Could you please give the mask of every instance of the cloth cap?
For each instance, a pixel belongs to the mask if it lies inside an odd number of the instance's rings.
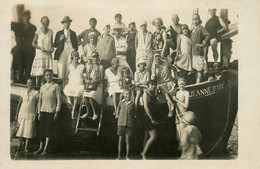
[[[137,62],[137,66],[139,66],[139,64],[144,63],[146,66],[146,63],[144,59],[139,59]]]

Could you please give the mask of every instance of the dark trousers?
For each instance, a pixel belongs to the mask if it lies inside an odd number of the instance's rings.
[[[100,62],[103,66],[104,71],[105,70],[111,66],[111,65],[110,61],[105,60],[101,60]]]
[[[19,73],[18,79],[17,79],[19,83],[26,83],[27,78],[30,77],[31,70],[33,61],[35,56],[35,49],[32,47],[31,47],[20,49],[16,47],[12,50],[13,57],[12,70],[13,68],[14,72],[18,71]]]
[[[56,113],[52,113],[42,112],[40,114],[41,118],[40,116],[40,141],[45,141],[46,136],[47,137],[51,138],[53,136],[54,128],[53,130],[54,126],[53,127],[54,123],[54,114]]]
[[[135,64],[136,60],[136,53],[135,49],[131,48],[132,49],[128,49],[126,53],[126,60],[130,67],[133,73],[134,71],[135,73],[136,67],[136,62]]]

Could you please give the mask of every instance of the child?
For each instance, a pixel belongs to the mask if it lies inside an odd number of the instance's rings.
[[[95,32],[91,32],[88,34],[89,42],[89,43],[84,46],[83,49],[84,55],[82,55],[81,60],[82,63],[86,63],[88,58],[92,56],[91,55],[92,53],[97,51],[96,33]]]
[[[127,67],[123,67],[121,70],[121,76],[119,81],[119,85],[121,89],[125,90],[129,90],[131,92],[132,96],[134,96],[133,94],[133,90],[132,90],[134,87],[133,81],[131,77],[130,76],[130,69]],[[121,101],[123,97],[121,93],[120,98]]]
[[[145,69],[146,65],[146,63],[143,59],[139,59],[137,65],[139,68],[140,69],[136,71],[134,76],[135,86],[136,95],[135,104],[136,111],[137,109],[138,103],[140,98],[144,91],[144,89],[148,88],[147,87],[147,84],[150,79],[150,75],[149,71]]]
[[[81,96],[82,96],[84,89],[83,74],[85,67],[83,64],[79,64],[79,54],[77,51],[73,51],[71,54],[71,58],[72,62],[69,66],[68,68],[69,70],[69,81],[67,85],[65,87],[63,91],[66,96],[68,97],[69,101],[70,104],[74,106],[72,106],[71,118],[74,119],[75,110],[77,105],[78,98]]]
[[[130,138],[132,137],[133,130],[133,126],[135,115],[134,103],[131,100],[131,92],[128,90],[124,90],[123,95],[124,93],[124,99],[119,103],[116,115],[116,120],[118,117],[118,127],[117,134],[119,135],[118,154],[118,158],[116,159],[120,159],[121,157],[121,153],[122,149],[123,139],[125,139],[126,143],[126,159],[129,159],[130,142]]]
[[[40,153],[42,151],[41,155],[43,155],[47,154],[47,150],[49,141],[51,137],[52,127],[54,120],[57,120],[60,111],[62,99],[61,97],[61,93],[60,86],[52,81],[53,77],[53,71],[49,69],[46,69],[44,73],[45,79],[47,82],[43,85],[41,86],[40,91],[38,106],[38,118],[40,122],[40,146],[38,150],[34,153],[36,154]],[[45,140],[45,146],[42,152],[44,138]]]
[[[33,79],[29,78],[28,78],[27,82],[27,86],[28,88],[20,100],[18,106],[19,113],[18,118],[19,127],[16,134],[17,137],[20,137],[20,142],[17,153],[18,153],[24,140],[25,140],[25,152],[28,152],[28,145],[29,139],[35,137],[35,125],[36,109],[39,93],[39,92],[33,89]],[[20,110],[19,109],[20,106]]]
[[[201,140],[201,134],[199,130],[196,126],[193,125],[195,120],[195,115],[193,112],[189,111],[185,112],[184,112],[182,116],[183,120],[184,127],[183,134],[181,138],[181,142],[180,147],[182,151],[182,153],[180,159],[198,159],[199,155],[203,154],[202,153],[202,151],[200,147],[199,148],[199,144]]]

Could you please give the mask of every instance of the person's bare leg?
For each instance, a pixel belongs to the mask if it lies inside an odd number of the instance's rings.
[[[218,56],[217,45],[217,41],[215,40],[211,43],[212,53],[213,51],[214,64],[217,64],[218,58],[219,54]]]
[[[89,97],[89,101],[93,111],[93,120],[97,119],[98,117],[98,115],[96,111],[96,103],[94,99],[90,98]]]
[[[143,144],[143,148],[144,148],[150,136],[149,137],[149,132],[147,131],[145,131],[144,139]]]
[[[75,111],[77,104],[78,98],[76,97],[74,97],[73,101],[73,105],[71,114],[71,118],[74,119],[75,119]]]
[[[142,93],[140,93],[142,92],[138,90],[136,95],[135,102],[135,109],[137,110],[138,105],[139,101],[140,98]]]
[[[141,154],[143,160],[147,159],[146,158],[146,155],[147,151],[148,151],[155,140],[157,136],[157,134],[156,129],[152,129],[154,130],[149,131],[150,138],[148,140],[146,144],[142,153]]]
[[[126,135],[126,159],[128,160],[129,159],[130,145],[130,136]]]
[[[202,71],[197,71],[196,75],[197,73],[196,80],[196,84],[200,83],[201,81],[202,75]]]
[[[43,155],[47,154],[47,150],[49,142],[49,137],[46,137],[46,140],[44,149],[42,153],[40,154]]]
[[[170,95],[167,93],[166,92],[165,97],[167,101],[167,103],[169,110],[168,116],[170,119],[173,115],[173,108],[174,104],[171,98],[170,99]]]
[[[113,102],[114,108],[115,110],[113,114],[115,115],[115,113],[117,109],[117,94],[115,93],[113,94],[112,95]]]
[[[28,152],[28,145],[29,141],[28,137],[25,141],[25,152]]]
[[[40,146],[38,150],[33,153],[36,154],[37,154],[41,152],[43,147],[43,142],[41,140],[40,145]]]
[[[123,141],[123,137],[121,136],[119,136],[118,150],[118,155],[117,160],[119,160],[121,158],[121,154]]]
[[[85,114],[80,117],[84,119],[89,115],[89,106],[90,108],[89,98],[86,97],[82,99],[86,100],[85,101],[86,113]]]

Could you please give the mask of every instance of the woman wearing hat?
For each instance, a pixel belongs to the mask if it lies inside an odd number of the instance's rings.
[[[146,64],[145,60],[141,59],[139,61],[138,59],[137,65],[139,69],[135,72],[134,76],[135,88],[136,93],[135,104],[136,109],[137,109],[138,103],[140,98],[144,91],[147,87],[148,80],[149,82],[150,80],[150,74],[148,70],[146,70]]]
[[[194,125],[195,118],[196,118],[194,113],[190,111],[186,111],[188,112],[184,112],[182,116],[183,120],[184,129],[183,130],[183,134],[181,138],[181,142],[180,147],[182,152],[181,155],[180,159],[198,159],[201,154],[203,153],[199,145],[199,144],[201,140],[202,136],[198,128],[195,126]]]
[[[165,29],[163,29],[163,22],[161,18],[159,17],[155,19],[154,19],[152,23],[156,28],[156,30],[153,34],[153,41],[152,45],[154,52],[158,53],[160,54],[162,59],[166,59],[164,58],[168,55],[167,48],[167,35]]]
[[[83,63],[86,63],[87,58],[89,58],[92,54],[92,53],[97,51],[96,42],[96,36],[95,32],[90,32],[88,35],[89,41],[90,42],[86,44],[83,49],[84,54],[82,58]]]
[[[58,77],[62,79],[63,81],[63,83],[64,87],[67,83],[68,81],[68,72],[69,74],[68,68],[70,61],[71,52],[75,50],[78,50],[78,45],[76,33],[70,29],[70,25],[72,21],[69,17],[70,16],[65,16],[61,22],[63,25],[63,30],[58,31],[55,37],[54,46],[56,49],[55,53],[54,60],[57,60],[58,73]]]
[[[147,30],[147,22],[144,22],[140,25],[141,31],[142,32],[138,32],[136,38],[136,62],[141,59],[145,60],[146,64],[146,67],[149,72],[151,71],[151,68],[153,60],[152,42],[152,36],[153,36],[151,32]]]
[[[199,15],[198,14],[194,14],[193,17],[193,22],[194,28],[193,28],[191,33],[192,49],[192,61],[193,69],[197,70],[196,71],[196,83],[200,83],[200,82],[202,78],[203,71],[207,71],[207,64],[206,59],[204,53],[204,46],[205,48],[210,37],[210,35],[207,30],[203,27],[201,25],[202,22]]]
[[[38,49],[36,52],[36,56],[34,59],[31,72],[31,76],[36,76],[36,86],[40,87],[44,80],[43,75],[45,70],[48,69],[53,69],[52,52],[54,51],[53,42],[53,32],[52,30],[48,28],[50,22],[48,17],[46,16],[45,16],[41,18],[42,27],[36,32],[36,33],[32,44],[34,48]]]
[[[136,46],[135,42],[137,31],[136,27],[135,22],[131,22],[129,25],[129,28],[128,33],[126,39],[127,37],[127,48],[128,46],[126,54],[126,60],[131,68],[133,72],[135,72],[136,62],[135,64],[136,50]]]

